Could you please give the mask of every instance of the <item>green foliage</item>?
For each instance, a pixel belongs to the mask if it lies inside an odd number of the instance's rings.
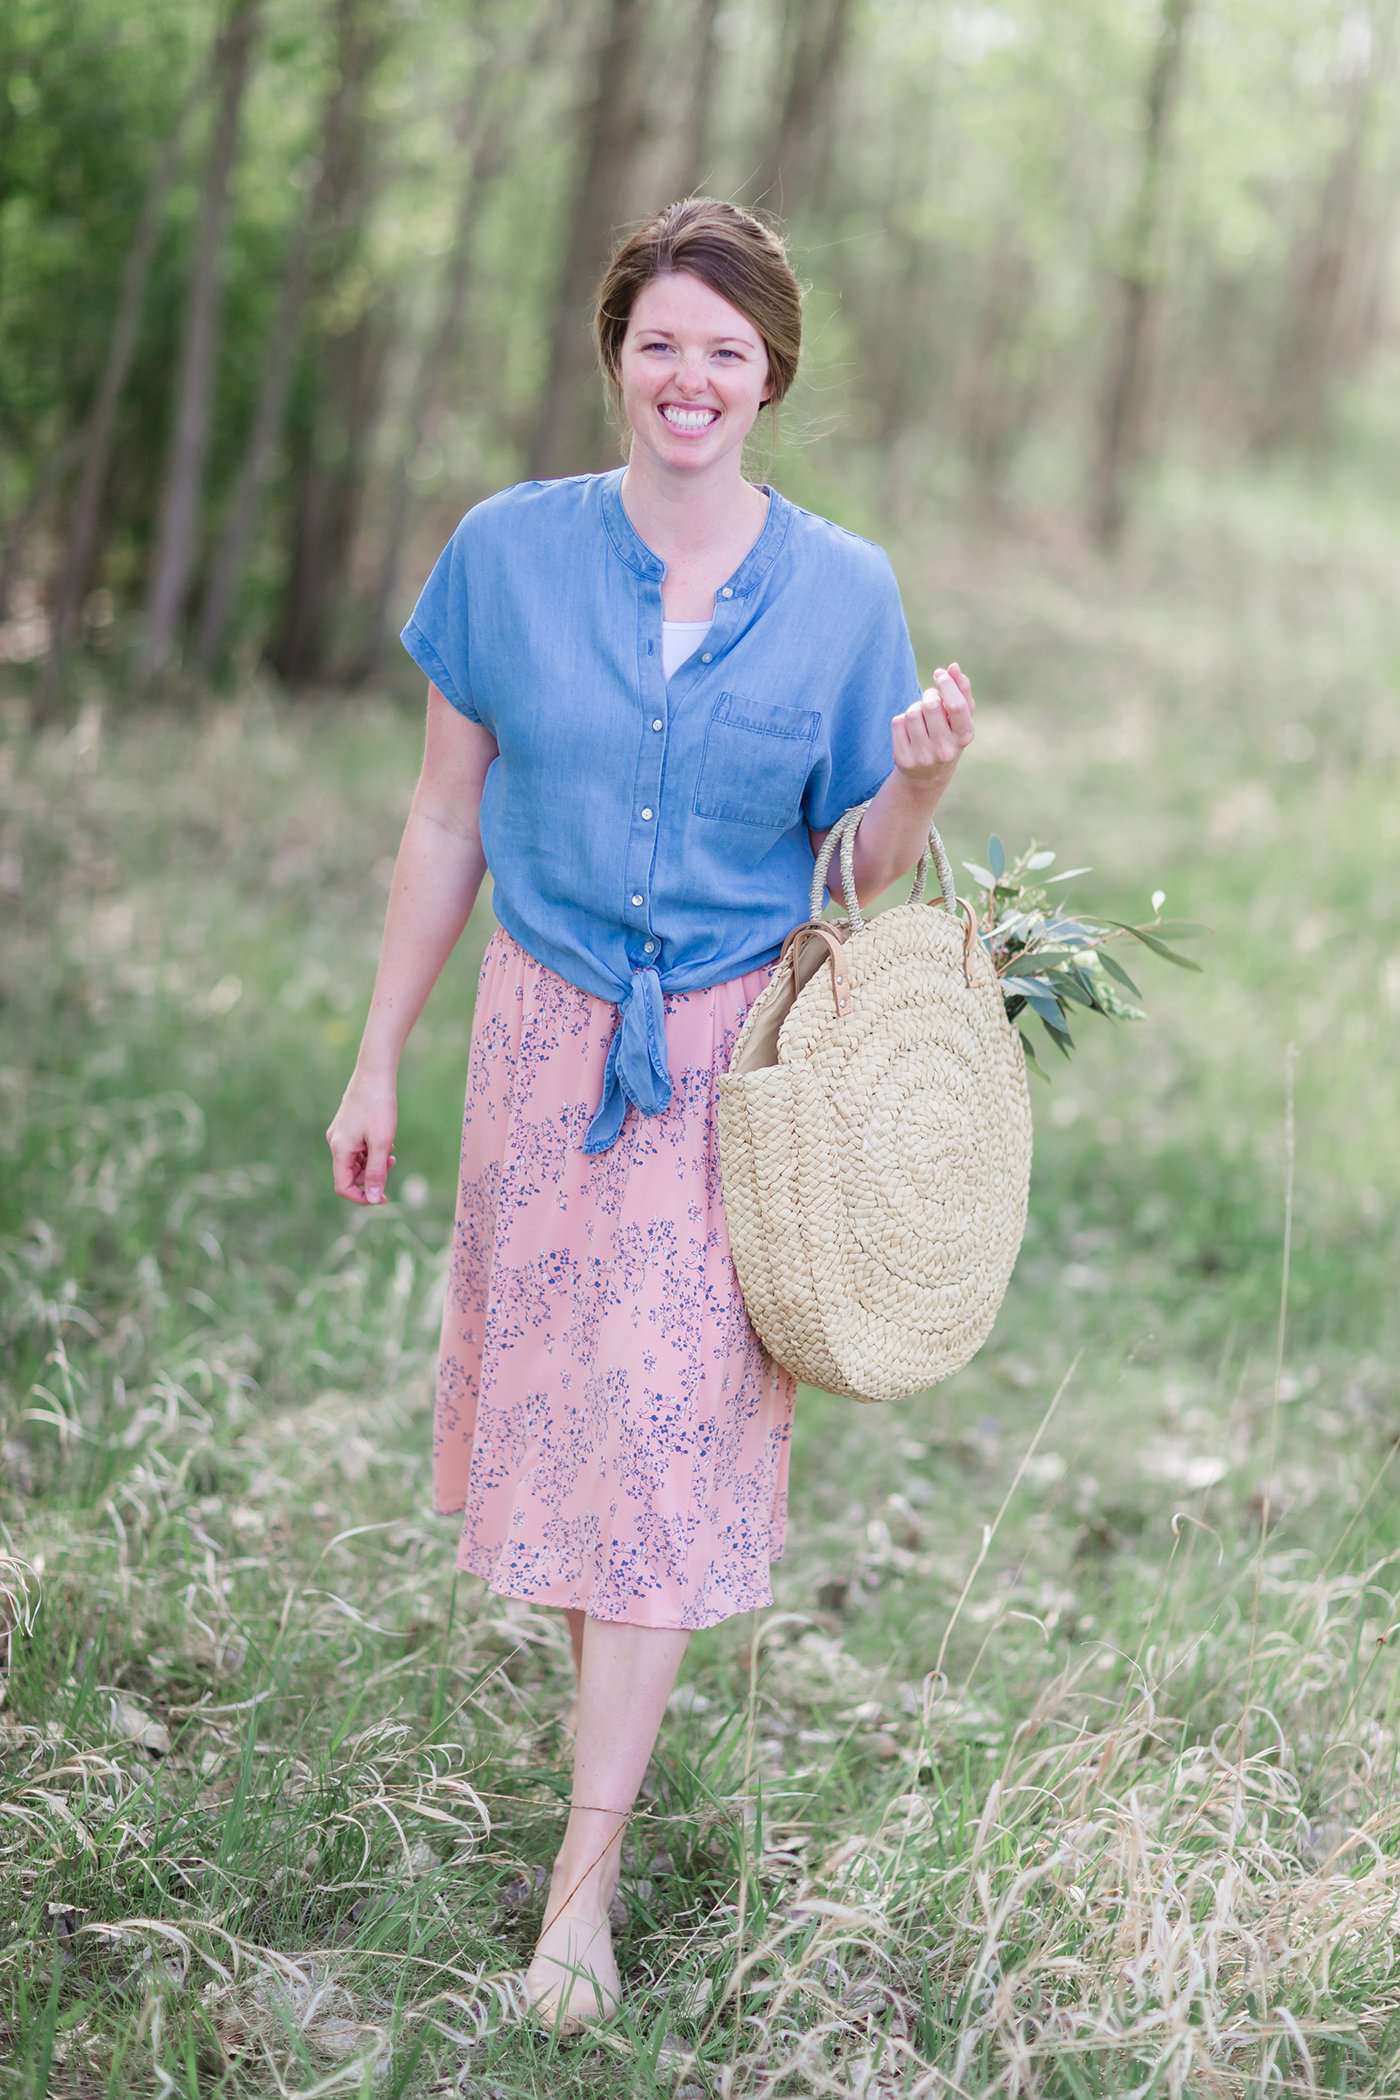
[[[851,111],[828,202],[747,193],[769,134],[789,13],[763,0],[739,0],[720,11],[717,86],[704,169],[673,178],[787,212],[808,304],[803,365],[775,458],[754,447],[753,471],[881,538],[918,485],[951,505],[1008,503],[1078,516],[1114,338],[1113,272],[1121,265],[1142,148],[1144,91],[1159,11],[1100,1],[1011,0],[991,11],[895,4],[859,12],[842,53],[839,91]],[[234,657],[278,662],[323,485],[359,432],[372,438],[337,499],[354,529],[335,555],[316,634],[356,642],[363,587],[392,531],[434,550],[468,499],[518,477],[551,354],[575,173],[589,146],[577,72],[597,24],[586,10],[564,10],[545,61],[483,86],[494,60],[528,31],[530,12],[489,0],[464,13],[446,0],[398,0],[346,18],[332,5],[266,6],[244,103],[221,267],[223,298],[198,535],[197,587],[225,519],[276,330],[283,270],[315,189],[345,18],[360,22],[368,56],[347,139],[357,171],[331,225],[319,222],[293,377],[234,614]],[[4,13],[0,150],[0,516],[24,522],[17,569],[43,601],[69,524],[75,468],[108,348],[124,269],[160,148],[191,105],[125,388],[90,592],[86,646],[114,660],[144,601],[215,100],[206,72],[226,13],[211,0],[155,0],[135,11],[112,0],[16,0]],[[1342,0],[1247,0],[1226,10],[1202,0],[1192,11],[1149,275],[1162,295],[1153,333],[1163,344],[1142,442],[1151,461],[1210,462],[1251,445],[1353,120],[1359,27]],[[1376,315],[1390,259],[1378,244],[1400,122],[1396,69],[1379,61],[1365,109],[1350,281],[1338,287],[1337,348],[1321,387],[1331,450],[1382,460],[1391,431]],[[637,58],[650,136],[683,130],[676,55],[694,26],[683,0],[646,10]],[[470,288],[427,432],[411,430],[418,358],[441,320],[450,267]],[[497,178],[470,189],[472,142],[493,124],[507,143]],[[336,672],[329,639],[287,675]],[[416,501],[402,525],[393,486],[404,466]],[[464,190],[473,198],[466,249],[453,256]],[[43,642],[28,630],[5,653],[28,662]],[[663,200],[635,195],[629,216]]]
[[[1161,920],[1162,890],[1152,893],[1154,918],[1145,925],[1071,914],[1049,902],[1049,886],[1091,872],[1088,867],[1073,867],[1039,881],[1032,879],[1056,860],[1056,851],[1031,843],[1008,868],[1002,839],[993,832],[988,841],[988,866],[962,862],[986,894],[978,933],[1000,976],[1008,1018],[1016,1020],[1025,1012],[1039,1018],[1052,1043],[1067,1059],[1075,1046],[1066,1015],[1066,1005],[1077,1005],[1108,1019],[1146,1019],[1143,1009],[1124,999],[1118,985],[1137,999],[1143,995],[1121,964],[1104,950],[1116,932],[1129,934],[1159,955],[1185,969],[1200,970],[1200,965],[1176,953],[1170,942],[1197,936],[1207,929],[1189,922]],[[1033,1069],[1045,1078],[1030,1038],[1022,1028],[1021,1039]]]

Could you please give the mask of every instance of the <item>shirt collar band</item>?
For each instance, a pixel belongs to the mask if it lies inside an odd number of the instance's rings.
[[[614,550],[627,567],[644,580],[660,583],[666,574],[666,565],[640,537],[627,512],[621,498],[621,485],[626,469],[622,465],[599,476],[604,524]],[[756,587],[778,553],[787,532],[792,508],[778,490],[763,483],[757,484],[769,497],[767,516],[760,534],[735,572],[720,586],[735,597],[743,596]]]

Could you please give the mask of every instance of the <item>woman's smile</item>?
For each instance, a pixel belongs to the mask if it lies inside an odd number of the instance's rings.
[[[719,419],[720,411],[707,407],[696,409],[685,408],[676,403],[664,403],[659,405],[658,412],[668,428],[684,438],[691,438],[702,435]]]

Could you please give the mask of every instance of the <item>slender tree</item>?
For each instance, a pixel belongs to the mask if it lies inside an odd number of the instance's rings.
[[[1393,4],[1350,19],[1349,30],[1365,27],[1343,85],[1338,141],[1327,168],[1308,232],[1294,260],[1285,311],[1275,335],[1276,351],[1263,411],[1256,426],[1255,449],[1263,453],[1316,438],[1322,427],[1338,370],[1343,363],[1353,314],[1363,297],[1370,148],[1395,45],[1396,10]]]
[[[351,118],[355,76],[338,62],[349,36],[354,0],[334,0],[333,46],[335,55],[320,123],[321,146],[307,189],[307,202],[294,227],[288,246],[263,356],[252,423],[227,506],[223,528],[211,563],[198,625],[194,659],[197,669],[207,677],[215,668],[251,550],[264,488],[275,461],[289,397],[305,307],[311,287],[311,254],[314,229],[323,217]]]
[[[551,323],[548,366],[541,404],[532,435],[526,472],[532,478],[589,470],[598,466],[602,435],[589,330],[588,296],[610,249],[631,160],[640,143],[640,79],[645,10],[641,0],[604,0],[592,55],[588,90],[577,121],[579,172],[571,188]]]
[[[833,165],[836,100],[852,17],[851,0],[785,0],[770,106],[778,110],[777,124],[759,139],[757,198],[788,219],[819,212],[829,193]]]
[[[277,628],[267,650],[281,678],[293,684],[323,679],[339,643],[338,624],[350,596],[349,565],[365,494],[372,441],[382,407],[387,354],[395,334],[393,293],[371,289],[363,258],[376,187],[384,175],[378,158],[379,132],[372,113],[372,91],[390,47],[390,29],[379,0],[340,0],[335,16],[340,83],[335,126],[325,135],[322,176],[316,185],[310,243],[311,281],[302,349],[302,373],[315,376],[302,390],[289,431],[290,548]]]
[[[414,463],[433,442],[442,423],[474,287],[478,226],[486,200],[508,167],[521,92],[556,48],[565,28],[566,0],[547,0],[522,36],[493,35],[486,47],[486,61],[475,71],[454,123],[454,162],[462,170],[451,246],[441,282],[441,298],[436,320],[408,356],[407,412],[389,478],[377,576],[366,603],[366,620],[357,644],[346,656],[337,682],[351,687],[364,684],[380,667],[391,630],[390,609],[396,595],[406,529]]]
[[[1127,509],[1126,489],[1140,432],[1146,384],[1149,329],[1161,294],[1160,230],[1172,119],[1180,87],[1184,42],[1195,0],[1162,0],[1158,32],[1146,82],[1142,154],[1136,189],[1116,278],[1118,322],[1102,399],[1090,523],[1097,542],[1108,552],[1121,540]]]
[[[140,217],[123,268],[116,313],[92,408],[75,441],[80,470],[53,595],[48,651],[41,689],[44,704],[51,704],[60,685],[68,638],[76,622],[97,546],[99,521],[112,454],[118,407],[134,360],[152,264],[170,192],[178,173],[185,129],[197,101],[208,91],[209,75],[206,70],[194,84],[176,114],[171,130],[157,153],[145,193]]]
[[[262,0],[230,0],[230,12],[219,36],[213,62],[216,106],[202,189],[198,228],[186,302],[184,334],[175,385],[176,401],[137,668],[143,684],[160,675],[174,653],[179,622],[194,561],[204,495],[204,475],[212,422],[222,310],[231,175],[237,152],[241,114],[261,24]]]

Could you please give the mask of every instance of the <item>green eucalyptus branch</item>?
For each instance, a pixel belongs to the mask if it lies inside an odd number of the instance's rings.
[[[1092,871],[1087,867],[1071,868],[1040,880],[1039,872],[1056,861],[1055,851],[1032,844],[1009,866],[1002,840],[994,833],[988,841],[988,865],[961,863],[984,891],[985,905],[979,913],[979,935],[1000,977],[1009,1019],[1039,1019],[1051,1041],[1067,1059],[1075,1046],[1066,1015],[1071,1004],[1113,1020],[1146,1020],[1145,1011],[1130,1001],[1143,996],[1125,967],[1105,949],[1115,938],[1130,937],[1179,967],[1200,972],[1202,964],[1176,952],[1171,944],[1209,931],[1194,922],[1161,919],[1164,891],[1152,892],[1153,919],[1141,924],[1056,910],[1048,894],[1050,887]],[[1031,1067],[1049,1082],[1024,1025],[1019,1030]]]

